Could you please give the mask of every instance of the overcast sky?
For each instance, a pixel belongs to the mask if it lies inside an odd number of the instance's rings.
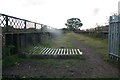
[[[72,18],[80,18],[83,24],[82,29],[84,29],[96,27],[96,24],[101,25],[103,25],[108,22],[108,20],[109,16],[113,14],[113,13],[117,13],[118,9],[118,1],[120,1],[120,0],[0,0],[0,13],[1,13],[17,17],[33,21],[43,24],[48,25],[52,27],[58,28],[62,28],[67,27],[64,25],[67,20],[67,19]]]

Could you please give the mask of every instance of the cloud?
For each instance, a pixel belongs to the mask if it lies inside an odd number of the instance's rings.
[[[93,12],[93,16],[96,16],[99,12],[100,11],[99,8],[95,8]]]
[[[24,3],[25,1],[24,6],[31,6],[42,5],[46,3],[45,0],[25,0]]]

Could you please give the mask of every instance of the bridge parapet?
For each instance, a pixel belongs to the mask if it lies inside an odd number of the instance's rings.
[[[2,30],[2,35],[1,33],[2,39],[3,55],[8,53],[6,53],[6,50],[10,49],[8,50],[10,50],[9,53],[17,53],[21,52],[21,49],[23,49],[29,46],[30,45],[37,45],[43,42],[47,42],[48,40],[52,38],[52,35],[50,31],[51,29],[51,32],[53,28],[54,29],[53,32],[56,29],[49,26],[39,23],[31,21],[28,20],[15,17],[3,14],[0,13],[0,27]]]
[[[6,33],[11,33],[26,32],[41,32],[43,27],[46,27],[50,29],[54,29],[52,27],[39,23],[31,21],[28,20],[15,17],[4,14],[1,14],[0,12],[0,28],[1,26],[3,31],[1,32]]]

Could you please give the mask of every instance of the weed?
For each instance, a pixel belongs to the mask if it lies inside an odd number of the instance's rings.
[[[19,57],[17,56],[19,55],[13,55],[9,56],[5,56],[7,57],[2,60],[2,64],[3,68],[7,68],[11,66],[20,64],[20,62],[21,62],[25,59],[23,59]]]
[[[71,33],[70,32],[71,36],[74,36],[72,37],[76,38],[84,43],[85,43],[89,46],[95,49],[96,49],[96,51],[100,53],[100,56],[101,54],[105,61],[106,60],[108,59],[108,53],[107,55],[108,51],[107,53],[108,47],[107,39],[103,39],[97,38],[93,37],[95,38],[87,36],[79,34]]]

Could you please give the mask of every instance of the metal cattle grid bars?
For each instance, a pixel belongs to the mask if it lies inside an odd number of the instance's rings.
[[[66,48],[68,49],[64,48],[53,48],[39,47],[34,47],[34,49],[32,50],[30,50],[30,54],[35,55],[56,55],[54,56],[58,55],[62,56],[63,54],[63,56],[66,55],[82,55],[83,54],[80,49],[70,49]]]

